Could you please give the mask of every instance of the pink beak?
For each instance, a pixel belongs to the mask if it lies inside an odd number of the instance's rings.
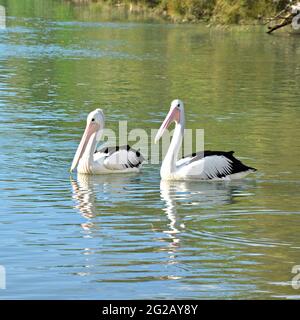
[[[75,169],[78,164],[79,161],[83,155],[86,149],[86,147],[92,135],[93,134],[99,130],[99,125],[98,125],[95,123],[90,123],[87,125],[81,140],[74,157],[71,167],[70,172],[71,172]]]
[[[154,142],[157,143],[158,141],[162,136],[164,132],[173,121],[179,122],[180,118],[180,110],[176,107],[172,109],[171,109],[166,117],[156,135]]]

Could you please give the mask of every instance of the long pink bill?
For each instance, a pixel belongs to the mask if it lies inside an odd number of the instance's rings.
[[[91,124],[88,124],[85,130],[81,140],[74,157],[73,160],[70,170],[71,173],[74,170],[78,164],[79,161],[83,155],[90,138],[91,138],[92,134],[96,132],[97,130],[96,125],[95,127],[94,123],[89,123]]]
[[[162,136],[164,132],[173,121],[179,121],[180,113],[179,109],[175,108],[174,108],[170,110],[162,124],[155,137],[155,138],[154,142],[157,143],[158,141]]]

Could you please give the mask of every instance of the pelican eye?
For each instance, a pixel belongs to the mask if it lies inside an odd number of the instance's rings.
[[[180,107],[180,104],[178,104],[177,107]]]
[[[94,122],[95,120],[95,118],[91,118],[93,119],[90,121]]]

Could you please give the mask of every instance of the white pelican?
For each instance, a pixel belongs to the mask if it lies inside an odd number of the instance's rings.
[[[205,151],[191,154],[179,160],[177,159],[183,136],[185,123],[184,110],[184,103],[180,100],[177,99],[172,101],[170,109],[155,138],[155,143],[159,140],[168,126],[175,120],[175,128],[172,140],[161,167],[160,173],[162,180],[224,180],[239,179],[244,177],[250,173],[256,171],[256,169],[247,166],[233,156],[233,151],[228,152],[218,151]]]
[[[138,172],[142,165],[144,159],[138,150],[132,149],[129,145],[112,147],[105,147],[98,151],[96,151],[97,144],[102,136],[105,120],[103,111],[100,109],[96,109],[89,114],[87,118],[87,124],[83,135],[73,160],[70,171],[71,173],[77,166],[77,172],[87,174],[100,174],[117,173]]]

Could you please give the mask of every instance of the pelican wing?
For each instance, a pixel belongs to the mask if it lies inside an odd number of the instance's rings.
[[[132,148],[128,145],[124,145],[126,146],[106,147],[98,151],[99,152],[105,155],[103,164],[107,169],[112,170],[124,170],[132,168],[139,168],[144,160],[144,158],[139,151]]]
[[[233,156],[233,151],[228,152],[216,151],[206,151],[202,152],[198,152],[183,158],[177,162],[178,168],[181,171],[187,176],[193,178],[208,180],[213,179],[220,179],[224,178],[233,174],[245,172],[250,171],[256,171],[256,169],[247,166]]]

